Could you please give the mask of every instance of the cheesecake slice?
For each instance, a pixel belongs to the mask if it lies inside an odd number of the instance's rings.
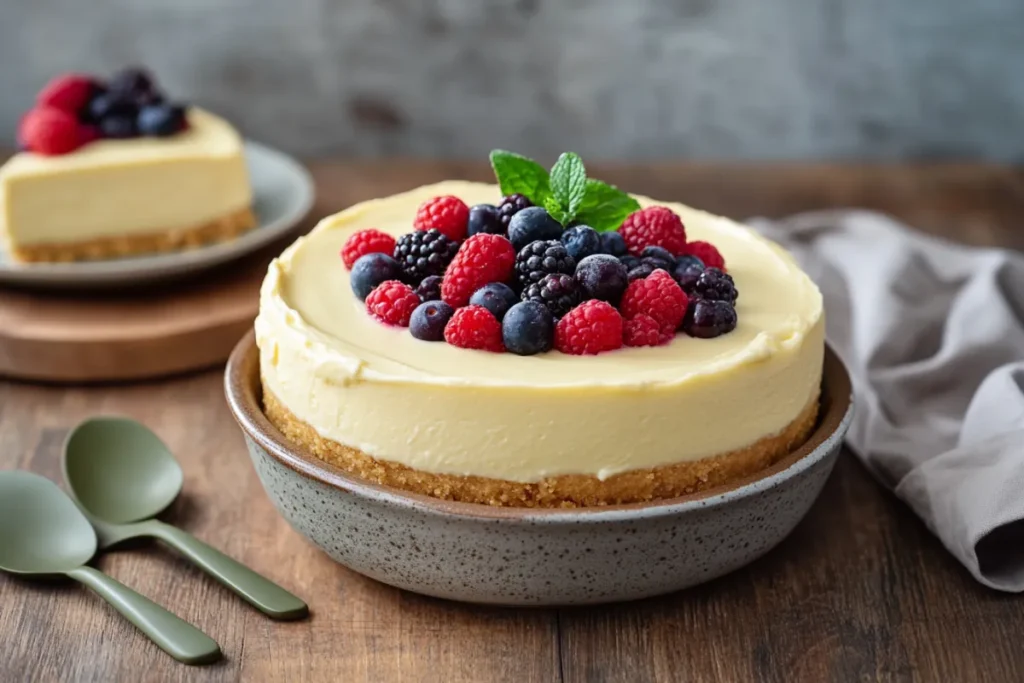
[[[176,250],[232,238],[257,225],[251,208],[252,196],[240,135],[227,121],[195,106],[187,109],[188,128],[172,136],[98,140],[66,154],[48,156],[31,152],[19,152],[0,168],[0,233],[12,258],[19,261],[69,261],[112,258],[136,254]]]

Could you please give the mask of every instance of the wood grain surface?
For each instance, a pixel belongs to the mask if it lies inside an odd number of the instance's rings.
[[[844,453],[821,498],[787,541],[751,566],[703,586],[666,597],[613,606],[555,610],[518,610],[467,606],[413,595],[373,582],[335,564],[287,526],[264,495],[222,396],[220,372],[208,372],[143,384],[64,388],[0,382],[0,468],[25,468],[59,480],[59,455],[66,433],[78,420],[99,413],[126,413],[151,425],[180,458],[186,474],[185,493],[168,518],[307,598],[313,612],[309,621],[283,624],[269,621],[167,550],[146,544],[100,557],[98,566],[199,626],[222,644],[223,662],[200,670],[175,664],[98,599],[75,585],[0,578],[0,681],[468,681],[550,682],[655,681],[1020,681],[1024,675],[1024,608],[1020,600],[978,586],[906,507],[882,490],[849,454]],[[595,173],[634,191],[688,202],[736,217],[847,205],[883,209],[925,230],[967,243],[1024,246],[1024,176],[1014,170],[989,167],[730,167],[663,164],[640,169],[608,168]],[[320,215],[356,201],[445,177],[486,178],[482,166],[455,164],[321,164],[316,165]]]

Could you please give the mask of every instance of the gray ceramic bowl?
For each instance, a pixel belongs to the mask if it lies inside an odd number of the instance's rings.
[[[756,477],[722,488],[675,499],[643,504],[573,510],[510,509],[444,501],[371,483],[348,475],[287,441],[265,417],[261,408],[257,350],[251,332],[236,348],[226,368],[226,395],[232,412],[242,428],[255,469],[274,504],[289,523],[338,562],[378,581],[419,593],[456,600],[509,605],[572,605],[637,599],[683,589],[728,573],[758,558],[781,541],[807,512],[831,471],[851,419],[850,379],[833,351],[826,351],[819,426],[803,447]]]

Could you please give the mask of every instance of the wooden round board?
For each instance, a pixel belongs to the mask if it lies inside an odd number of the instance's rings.
[[[266,270],[267,258],[260,257],[196,280],[128,291],[85,293],[31,292],[8,289],[0,290],[0,376],[50,382],[87,382],[144,379],[208,367],[225,361],[234,345],[252,325],[258,309],[258,290]]]

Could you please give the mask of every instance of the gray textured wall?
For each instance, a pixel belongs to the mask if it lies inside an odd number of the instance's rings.
[[[0,129],[9,140],[18,116],[47,76],[73,67],[104,72],[126,63],[148,63],[171,91],[230,116],[251,136],[305,155],[399,155],[471,157],[498,146],[544,156],[566,149],[601,158],[703,157],[708,158],[895,158],[978,157],[1007,161],[1024,161],[1024,0],[0,0]]]

